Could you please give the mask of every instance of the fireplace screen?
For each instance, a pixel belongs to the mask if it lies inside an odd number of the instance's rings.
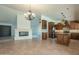
[[[29,34],[29,32],[25,32],[21,31],[23,32],[19,32],[19,36],[28,36]]]

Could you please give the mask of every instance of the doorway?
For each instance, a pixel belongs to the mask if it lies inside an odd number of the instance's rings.
[[[55,34],[52,29],[53,29],[54,25],[54,22],[48,22],[48,38],[55,38]]]

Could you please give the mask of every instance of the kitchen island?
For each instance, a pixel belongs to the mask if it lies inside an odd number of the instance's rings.
[[[56,31],[57,43],[61,44],[66,45],[68,46],[70,42],[71,38],[74,39],[72,36],[72,33],[79,34],[79,30],[69,30],[69,33],[64,33],[63,30],[56,30],[55,33]],[[79,37],[79,36],[78,35],[78,37]]]
[[[70,42],[70,33],[58,32],[56,32],[57,42],[59,44],[65,45],[68,46]]]

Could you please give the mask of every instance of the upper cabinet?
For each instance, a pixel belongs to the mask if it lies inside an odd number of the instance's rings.
[[[74,22],[70,22],[70,29],[79,29],[79,23]]]
[[[47,29],[47,21],[46,20],[42,20],[42,29]]]

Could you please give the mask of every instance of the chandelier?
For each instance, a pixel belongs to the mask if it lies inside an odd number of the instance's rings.
[[[25,18],[28,20],[33,20],[35,17],[36,16],[35,13],[32,13],[31,8],[31,3],[29,9],[31,10],[29,10],[25,13],[24,14]]]

